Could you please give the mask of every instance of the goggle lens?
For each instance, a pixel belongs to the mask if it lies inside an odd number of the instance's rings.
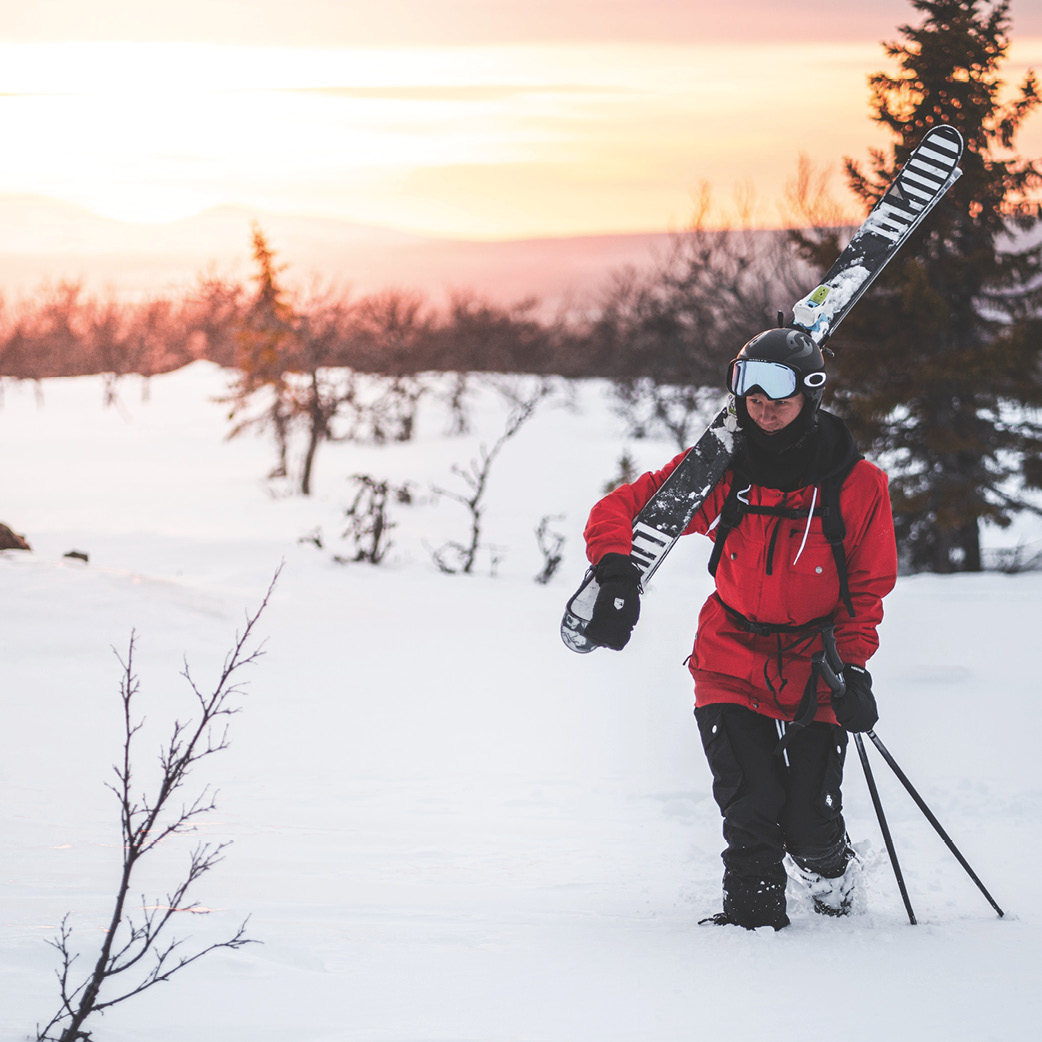
[[[771,399],[776,400],[792,397],[798,390],[797,375],[794,370],[780,363],[758,360],[748,360],[740,359],[733,362],[730,381],[730,389],[736,396],[743,397],[757,389]]]

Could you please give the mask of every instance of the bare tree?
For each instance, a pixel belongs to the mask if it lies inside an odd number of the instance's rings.
[[[538,318],[539,301],[529,297],[509,305],[494,303],[466,293],[454,293],[442,323],[431,331],[429,339],[434,345],[434,358],[440,370],[462,369],[492,373],[545,373],[553,371],[554,357],[560,331],[555,323],[546,324]]]
[[[676,384],[657,383],[650,377],[618,381],[613,390],[613,409],[627,423],[627,434],[636,439],[665,436],[669,438],[679,451],[689,447],[694,439],[694,433],[707,425],[720,407],[721,391],[719,386],[700,387],[687,384]]]
[[[806,154],[800,154],[794,177],[787,183],[783,211],[786,223],[796,231],[798,240],[808,235],[816,245],[828,238],[852,234],[862,220],[848,207],[837,201],[831,191],[832,171],[828,165],[816,166]],[[805,287],[811,281],[816,270],[813,266],[797,257],[797,272]]]
[[[183,306],[186,344],[192,357],[208,359],[224,367],[235,367],[239,348],[239,337],[249,305],[246,287],[239,283],[212,275],[200,276],[196,286],[186,295]]]
[[[355,399],[357,384],[351,371],[342,372],[328,368],[328,360],[352,337],[353,309],[346,299],[327,293],[308,302],[298,317],[296,354],[294,364],[296,371],[291,394],[292,412],[305,423],[307,440],[300,471],[299,491],[304,496],[312,493],[314,463],[320,443],[334,439],[333,424],[341,408]]]
[[[563,520],[561,516],[547,516],[543,517],[536,531],[537,543],[543,558],[543,567],[534,579],[541,584],[547,584],[556,573],[563,559],[562,551],[565,540],[564,535],[550,529],[551,522]]]
[[[133,662],[137,635],[132,633],[126,658],[120,658],[123,729],[122,759],[113,768],[116,780],[108,785],[118,800],[124,854],[111,915],[92,968],[80,977],[74,970],[81,953],[75,951],[69,917],[64,917],[58,936],[49,942],[59,954],[60,1008],[37,1033],[36,1042],[86,1042],[91,1036],[83,1027],[89,1018],[169,980],[181,970],[217,949],[238,949],[253,941],[246,936],[246,920],[227,939],[192,948],[171,933],[178,916],[207,912],[191,896],[197,883],[223,860],[228,843],[198,843],[190,853],[186,869],[164,899],[144,900],[135,908],[130,895],[136,869],[164,840],[195,831],[199,819],[215,809],[215,794],[207,784],[191,799],[181,795],[190,775],[202,763],[228,747],[228,719],[239,711],[236,698],[243,693],[238,674],[262,655],[261,647],[254,645],[254,629],[271,596],[278,573],[260,605],[238,636],[211,691],[197,686],[186,663],[182,674],[193,692],[199,715],[195,721],[176,721],[159,755],[160,775],[154,792],[140,792],[136,778],[138,736],[144,722],[135,709],[140,684]]]
[[[352,504],[345,513],[348,525],[341,537],[352,540],[356,553],[351,559],[340,556],[333,557],[338,563],[365,562],[376,565],[382,562],[393,544],[388,535],[395,526],[388,516],[388,502],[393,499],[399,503],[408,503],[412,501],[411,489],[408,484],[396,486],[385,480],[379,481],[368,475],[355,475],[353,479],[359,488]]]
[[[638,475],[636,462],[628,450],[623,450],[617,463],[618,469],[615,476],[607,481],[602,487],[603,492],[607,494],[622,485],[632,483]]]
[[[796,297],[798,260],[785,232],[757,229],[752,226],[753,203],[739,198],[737,216],[729,228],[710,227],[711,193],[704,185],[690,228],[673,238],[668,252],[651,272],[622,272],[605,298],[600,316],[591,329],[606,370],[617,376],[615,387],[616,409],[627,422],[632,438],[667,434],[681,447],[687,447],[692,421],[704,417],[701,387],[721,388],[727,363],[750,337],[777,322],[778,311]]]
[[[142,401],[148,401],[150,391],[150,381],[153,376],[175,370],[189,363],[192,359],[187,321],[190,309],[183,303],[177,305],[172,301],[163,297],[151,297],[137,303],[131,311],[126,334],[126,352],[125,371],[142,376]]]
[[[428,384],[418,374],[418,356],[421,344],[430,336],[434,320],[423,297],[413,292],[391,289],[363,298],[358,304],[355,314],[357,340],[361,351],[360,360],[367,372],[383,374],[380,395],[370,403],[369,421],[375,441],[410,441],[413,435],[419,402],[428,390]]]
[[[91,295],[78,302],[81,324],[82,350],[89,359],[89,367],[102,375],[104,405],[114,407],[119,405],[117,389],[119,380],[129,371],[128,342],[126,329],[128,309],[113,299],[101,299]]]
[[[466,404],[469,388],[469,374],[464,371],[457,371],[449,374],[451,382],[443,395],[450,412],[450,421],[448,433],[453,436],[460,436],[469,433],[470,425]]]
[[[551,391],[550,383],[540,379],[534,388],[526,392],[513,385],[500,382],[495,385],[510,404],[510,412],[503,432],[491,448],[480,446],[478,458],[470,461],[467,467],[453,465],[452,472],[464,483],[464,492],[434,488],[435,495],[444,496],[462,504],[469,511],[470,531],[466,542],[452,541],[433,551],[433,560],[440,570],[446,573],[471,574],[482,544],[482,523],[485,506],[485,496],[492,465],[508,441],[514,437],[535,412],[539,404]]]

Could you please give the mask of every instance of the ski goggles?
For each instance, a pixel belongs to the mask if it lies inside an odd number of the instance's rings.
[[[790,367],[781,363],[752,359],[737,359],[731,362],[728,380],[729,390],[740,398],[759,391],[772,400],[779,400],[791,397],[802,390],[799,375]],[[811,390],[821,389],[826,381],[826,373],[819,371],[805,375],[802,385]]]

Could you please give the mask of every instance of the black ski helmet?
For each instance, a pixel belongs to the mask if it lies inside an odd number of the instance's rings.
[[[819,347],[806,332],[789,328],[775,328],[760,333],[747,342],[729,366],[727,388],[741,398],[757,389],[774,399],[787,397],[800,390],[815,411],[820,404],[826,379],[823,355]],[[748,361],[775,363],[781,382],[765,387],[758,380],[766,381],[772,370],[764,368],[757,373],[757,367],[740,367],[738,363]],[[791,390],[784,381],[786,369],[792,372]]]

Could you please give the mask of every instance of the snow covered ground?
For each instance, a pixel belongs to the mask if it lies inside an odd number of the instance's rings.
[[[702,541],[686,540],[655,579],[635,638],[623,654],[571,655],[556,634],[561,606],[583,571],[580,527],[625,446],[644,468],[670,458],[668,444],[626,443],[598,385],[585,385],[575,409],[547,406],[504,448],[489,485],[485,536],[503,557],[492,577],[485,557],[472,577],[440,574],[429,550],[468,532],[464,509],[429,489],[461,487],[452,470],[498,436],[505,416],[494,395],[483,396],[476,435],[450,438],[432,401],[417,442],[395,447],[323,446],[312,499],[278,494],[264,480],[273,450],[261,439],[223,442],[222,374],[203,363],[152,381],[148,403],[133,380],[120,385],[121,407],[105,409],[99,380],[49,381],[39,404],[31,387],[7,385],[0,411],[0,519],[27,536],[34,551],[0,553],[0,1039],[25,1039],[55,1011],[57,954],[45,944],[67,912],[86,964],[108,914],[119,860],[116,802],[106,785],[120,749],[119,661],[135,629],[142,709],[158,732],[192,712],[181,657],[201,684],[213,678],[247,612],[257,608],[280,562],[284,569],[259,629],[268,642],[232,725],[231,744],[196,780],[219,788],[218,811],[204,822],[203,838],[234,843],[194,896],[212,915],[184,917],[180,935],[201,941],[229,936],[246,915],[256,946],[215,954],[89,1025],[97,1042],[682,1042],[695,1038],[976,1042],[1031,1037],[1042,1015],[1038,977],[1042,964],[1042,784],[1037,767],[1042,718],[1036,649],[1042,622],[1042,574],[903,578],[888,601],[880,651],[872,665],[882,712],[879,733],[1008,915],[1000,921],[871,748],[870,752],[920,925],[908,925],[852,746],[845,785],[849,830],[868,861],[861,915],[823,921],[792,895],[793,927],[778,934],[696,926],[719,907],[720,826],[694,724],[684,660],[708,581]],[[392,508],[396,546],[382,567],[335,564],[353,473],[415,483],[416,503]],[[150,901],[171,886],[193,840],[166,842],[134,889]],[[567,537],[565,566],[547,587],[532,581],[542,564],[533,532],[547,514]],[[89,564],[62,556],[74,548],[90,554]],[[300,539],[320,529],[324,548]]]

